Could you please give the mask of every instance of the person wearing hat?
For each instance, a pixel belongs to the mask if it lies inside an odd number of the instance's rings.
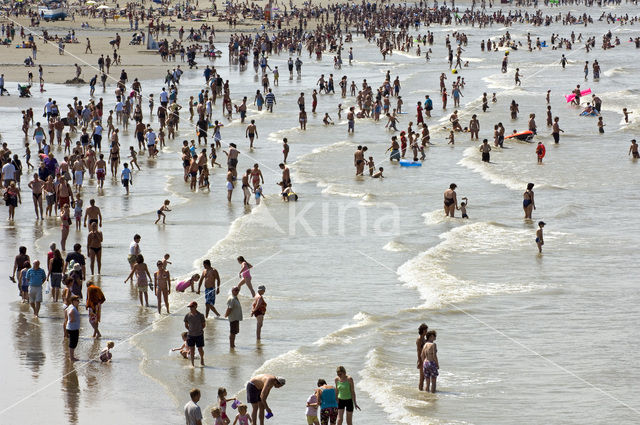
[[[252,405],[251,420],[252,418],[251,424],[258,424],[257,419],[259,412],[260,421],[260,425],[264,425],[265,411],[267,412],[267,418],[273,416],[273,414],[267,403],[267,399],[272,388],[279,388],[285,385],[286,381],[285,378],[269,374],[261,374],[251,378],[246,387],[247,395],[247,403]]]
[[[39,312],[42,300],[42,287],[46,279],[46,273],[40,266],[40,261],[36,259],[33,263],[33,267],[26,272],[26,278],[29,287],[28,294],[30,306],[31,306],[35,317],[39,317]]]
[[[237,297],[240,290],[237,286],[232,288],[231,292],[231,296],[227,299],[227,309],[225,313],[225,317],[229,318],[230,330],[230,334],[229,338],[230,344],[230,348],[235,348],[235,338],[239,331],[239,322],[242,321],[242,308],[240,302]]]
[[[252,306],[251,316],[255,317],[257,322],[256,333],[256,339],[259,341],[261,338],[261,330],[263,325],[263,321],[266,310],[267,304],[264,299],[263,296],[267,288],[263,285],[260,285],[254,299]]]
[[[540,254],[541,252],[542,254],[542,247],[544,244],[543,233],[543,229],[546,223],[543,221],[539,221],[538,224],[539,227],[536,232],[536,238],[535,240]]]
[[[191,301],[188,306],[190,310],[190,312],[186,314],[184,319],[185,327],[187,330],[187,345],[189,348],[190,358],[192,366],[194,366],[194,361],[195,349],[197,345],[202,367],[204,364],[204,335],[203,331],[206,326],[206,321],[204,315],[197,310],[197,301]]]

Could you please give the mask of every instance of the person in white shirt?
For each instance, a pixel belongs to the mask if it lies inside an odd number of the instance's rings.
[[[197,403],[200,400],[201,394],[199,390],[194,388],[190,392],[191,401],[187,402],[184,408],[186,423],[186,425],[202,425],[202,420],[203,418],[201,410]]]
[[[9,186],[12,181],[15,181],[15,177],[16,169],[14,165],[10,162],[7,162],[2,168],[2,180],[5,188]]]

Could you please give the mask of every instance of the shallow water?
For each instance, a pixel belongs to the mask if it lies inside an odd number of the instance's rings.
[[[199,387],[203,391],[202,407],[214,406],[217,386],[244,397],[244,383],[256,372],[285,375],[288,384],[269,398],[279,424],[301,421],[305,401],[320,377],[330,380],[337,365],[344,365],[355,380],[360,407],[355,422],[486,424],[539,423],[636,423],[640,406],[632,390],[640,375],[635,367],[639,297],[631,259],[640,239],[634,213],[640,197],[635,189],[639,164],[627,158],[628,143],[638,133],[638,115],[627,125],[621,122],[620,108],[639,109],[638,64],[627,59],[639,52],[628,42],[610,51],[515,51],[510,54],[510,70],[519,67],[524,75],[523,87],[513,88],[513,75],[498,72],[502,53],[481,53],[479,42],[504,30],[465,28],[470,40],[465,53],[471,65],[460,72],[467,82],[460,112],[463,126],[475,112],[481,121],[481,137],[491,138],[493,124],[501,120],[508,131],[526,128],[528,113],[536,112],[540,139],[548,146],[543,166],[535,164],[534,145],[512,141],[492,152],[492,164],[482,164],[476,143],[459,134],[455,147],[447,146],[442,128],[452,110],[440,111],[437,75],[446,71],[444,38],[453,28],[437,31],[430,64],[405,52],[383,62],[377,50],[358,37],[354,42],[355,64],[334,71],[329,54],[321,63],[304,56],[303,77],[289,80],[284,56],[269,59],[282,70],[274,115],[250,109],[248,119],[256,119],[260,136],[252,153],[246,152],[245,127],[236,120],[223,128],[223,143],[235,141],[242,151],[239,171],[259,162],[264,173],[266,198],[259,207],[242,208],[239,189],[228,207],[223,172],[216,168],[211,177],[212,191],[192,193],[183,185],[178,141],[195,137],[183,109],[180,134],[154,162],[140,156],[143,172],[136,174],[131,197],[125,197],[117,181],[108,181],[101,195],[89,184],[83,191],[85,201],[94,196],[105,217],[102,285],[106,296],[102,327],[103,339],[116,341],[113,364],[79,363],[72,367],[66,363],[60,334],[62,307],[46,302],[38,321],[18,302],[13,283],[0,290],[6,302],[0,323],[7,331],[1,340],[2,380],[12,387],[0,394],[0,423],[28,420],[53,423],[121,422],[178,422],[190,388]],[[228,323],[210,318],[205,332],[207,368],[192,368],[168,349],[179,346],[185,305],[196,295],[171,293],[172,316],[139,307],[134,288],[122,283],[128,272],[125,256],[133,233],[142,234],[142,250],[150,266],[167,251],[171,254],[171,274],[180,280],[194,272],[207,257],[220,272],[224,288],[216,304],[221,312],[230,287],[237,283],[237,254],[254,263],[254,286],[266,284],[268,308],[262,344],[255,344],[248,291],[241,292],[245,315],[235,352],[228,352]],[[401,115],[401,129],[412,119],[415,101],[430,93],[436,106],[430,124],[432,143],[422,168],[402,168],[383,160],[390,136],[381,122],[357,121],[355,136],[347,136],[345,123],[337,120],[336,105],[351,106],[355,99],[322,94],[305,133],[297,129],[296,95],[311,88],[321,73],[380,84],[387,69],[401,78],[407,115]],[[53,219],[34,224],[28,192],[13,224],[1,226],[2,265],[8,271],[18,244],[27,245],[32,258],[44,258],[50,242],[59,239],[59,227]],[[418,392],[414,340],[421,321],[437,330],[441,371],[436,396]],[[562,97],[578,84],[591,88],[604,102],[605,135],[598,135],[594,119],[582,117]],[[297,204],[282,204],[276,192],[283,136],[289,138],[294,186],[301,199]],[[260,82],[251,69],[242,74],[223,57],[215,65],[230,82],[234,101],[253,96]],[[546,220],[544,256],[536,255],[534,223],[522,221],[521,194],[529,181],[536,183],[536,220]],[[353,178],[352,154],[358,144],[366,144],[377,165],[385,167],[386,179]],[[442,191],[455,180],[459,196],[469,196],[469,221],[442,217]],[[24,103],[38,111],[47,96],[65,103],[73,96],[87,97],[86,88],[53,86]],[[19,109],[1,106],[3,139],[20,152]],[[546,89],[552,89],[551,106],[565,132],[555,146],[544,120]],[[547,40],[552,31],[567,36],[569,28],[517,26],[508,31],[525,43],[526,31]],[[202,88],[200,71],[186,71],[180,89],[182,103]],[[89,338],[85,314],[79,352],[82,359],[94,358],[102,346]],[[582,61],[598,59],[603,70],[601,81],[583,82]],[[155,211],[166,197],[173,203],[165,226],[154,226]],[[485,115],[480,110],[482,91],[497,92],[498,100]],[[600,23],[572,30],[598,36],[608,29]],[[512,123],[507,112],[511,98],[520,103],[520,118]],[[159,92],[160,81],[145,81],[142,92]],[[562,71],[558,62],[562,52],[576,63]],[[85,242],[86,234],[72,231],[68,243]],[[323,127],[323,113],[328,111],[338,125]],[[627,27],[615,30],[621,37],[638,36]],[[132,141],[131,133],[121,136],[122,153]],[[108,106],[114,105],[110,94],[104,95]]]

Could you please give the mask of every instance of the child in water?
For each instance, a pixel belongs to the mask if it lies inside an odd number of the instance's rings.
[[[158,217],[154,224],[157,224],[162,217],[162,219],[163,224],[165,224],[166,214],[165,216],[164,211],[171,211],[169,208],[170,200],[166,199],[163,204],[159,210],[157,210],[157,213]]]
[[[108,341],[110,342],[107,342],[106,348],[101,351],[100,355],[100,359],[102,363],[110,362],[112,358],[112,354],[110,353],[110,349],[114,348],[115,344],[113,341]]]
[[[181,336],[183,340],[183,345],[177,348],[175,348],[171,349],[171,352],[178,351],[179,351],[183,358],[187,359],[190,351],[189,350],[187,343],[187,332],[182,332]]]
[[[250,415],[247,414],[247,406],[243,404],[242,404],[238,406],[238,412],[239,412],[235,419],[233,423],[233,425],[248,425],[252,422],[251,421]]]
[[[83,206],[83,201],[81,198],[80,194],[78,193],[74,202],[74,214],[76,226],[76,230],[79,231],[81,230]]]
[[[623,108],[622,111],[622,112],[624,116],[625,123],[629,123],[629,114],[634,113],[632,112],[627,110],[627,108]]]
[[[317,417],[317,409],[319,405],[317,395],[315,391],[308,397],[306,404],[307,409],[306,410],[306,417],[308,425],[320,425]]]
[[[378,172],[375,173],[370,177],[375,178],[384,178],[383,173],[384,170],[383,167],[380,167]]]
[[[602,134],[604,133],[604,127],[605,125],[603,121],[603,117],[600,117],[599,116],[597,125],[599,133]]]
[[[538,224],[539,228],[536,232],[536,238],[535,240],[540,254],[541,252],[542,254],[542,246],[544,245],[543,234],[543,229],[545,225],[546,224],[542,221],[541,222],[540,220]]]
[[[467,219],[469,218],[467,214],[466,208],[468,204],[468,198],[466,197],[464,197],[462,198],[463,202],[461,202],[459,210],[461,211],[462,217],[464,220],[465,218]]]
[[[227,394],[227,390],[223,387],[218,387],[218,400],[220,412],[221,423],[227,425],[231,422],[226,412],[227,402],[232,401],[236,401],[236,398],[226,398]]]
[[[369,173],[372,177],[375,171],[375,164],[372,156],[370,156],[368,161],[367,164],[369,168]]]
[[[226,425],[222,418],[221,417],[221,410],[219,407],[215,407],[211,409],[211,414],[214,419],[214,425]]]
[[[255,190],[254,195],[255,193],[255,197],[256,205],[258,205],[260,204],[260,200],[263,195],[262,194],[262,186],[258,186]]]

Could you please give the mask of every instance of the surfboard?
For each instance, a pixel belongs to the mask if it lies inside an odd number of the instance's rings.
[[[522,132],[510,134],[504,137],[505,140],[509,139],[514,138],[521,141],[529,141],[533,138],[534,134],[532,131],[527,130]]]
[[[422,163],[419,161],[412,161],[405,159],[401,159],[399,162],[401,166],[408,167],[418,167],[422,166]]]

